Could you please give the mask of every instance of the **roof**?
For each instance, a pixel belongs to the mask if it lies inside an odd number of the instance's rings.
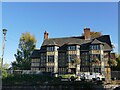
[[[90,43],[93,44],[102,44],[104,43],[96,39],[95,39]]]
[[[67,44],[68,45],[75,44],[79,44],[79,45],[86,42],[84,39],[81,39],[78,37],[79,38],[75,37],[66,37],[62,38],[51,38],[44,40],[42,46],[51,45],[56,45],[61,46]]]
[[[102,35],[98,37],[91,38],[91,40],[85,40],[82,36],[74,37],[70,37],[56,38],[50,38],[43,41],[42,46],[56,45],[60,47],[64,45],[74,45],[72,44],[76,45],[74,44],[79,45],[81,46],[81,50],[89,50],[89,45],[92,44],[104,44],[104,50],[112,50],[112,47],[109,35]]]
[[[59,50],[62,50],[64,52],[66,49],[68,45],[80,45],[80,50],[82,51],[83,50],[84,51],[89,50],[89,45],[94,44],[103,44],[104,46],[104,51],[111,51],[112,49],[111,41],[110,40],[110,36],[108,35],[102,35],[98,37],[94,37],[90,39],[92,40],[85,40],[83,36],[71,37],[56,38],[52,38],[46,39],[43,41],[42,46],[40,49],[35,49],[32,54],[31,57],[32,58],[40,58],[40,54],[41,52],[45,52],[47,49],[44,47],[54,45],[55,46],[59,46],[60,47]]]
[[[32,53],[31,58],[40,58],[40,50],[39,49],[35,49]]]

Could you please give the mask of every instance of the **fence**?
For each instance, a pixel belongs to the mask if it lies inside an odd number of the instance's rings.
[[[41,74],[41,71],[37,70],[36,71],[34,70],[35,71],[29,70],[8,70],[8,73],[13,74]]]

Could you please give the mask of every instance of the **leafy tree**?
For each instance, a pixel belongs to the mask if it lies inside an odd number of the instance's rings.
[[[109,61],[108,59],[108,64],[111,66],[117,66],[117,61],[114,59],[110,59]]]
[[[99,59],[98,58],[94,58],[92,61],[92,64],[95,65],[99,65],[100,63]]]
[[[25,33],[24,32],[20,38],[19,43],[19,48],[18,46],[17,53],[15,55],[16,61],[12,62],[12,66],[15,71],[17,69],[22,70],[29,70],[31,66],[31,61],[30,56],[33,50],[35,49],[36,45],[36,41],[35,37],[28,32]]]
[[[90,32],[91,37],[98,37],[102,35],[102,33],[100,32],[96,32],[92,31],[94,32]],[[84,36],[84,33],[82,33],[82,36]]]
[[[6,63],[4,64],[3,65],[4,70],[5,69],[9,69],[10,64]]]
[[[1,69],[2,71],[2,76],[3,78],[8,76],[7,69],[8,69],[10,65],[7,63],[3,64],[3,65]],[[0,57],[0,62],[2,61]],[[1,74],[1,70],[0,72]],[[2,64],[0,64],[0,65],[1,65]]]
[[[77,73],[80,71],[80,65],[81,59],[76,56],[74,57],[73,58],[70,63],[74,66],[75,66],[76,69],[77,70],[72,72]],[[70,70],[70,72],[71,72],[71,71]]]
[[[117,66],[117,62],[116,59],[112,59],[108,60],[108,63],[111,68],[111,70],[115,70],[113,69]]]
[[[90,32],[90,34],[92,37],[96,37],[101,36],[101,32]]]
[[[81,61],[80,58],[76,57],[74,57],[71,61],[72,64],[76,64],[74,65],[80,64]]]
[[[1,64],[2,60],[0,56],[0,58],[0,66],[1,68]]]
[[[74,59],[74,63],[76,64],[80,64],[81,61],[80,58],[76,57]]]
[[[120,71],[120,56],[119,54],[116,58],[116,60],[117,66],[113,66],[113,70],[116,71]]]
[[[96,67],[100,65],[100,60],[96,57],[94,57],[92,61],[92,65],[96,66],[95,67],[96,70]],[[95,70],[95,72],[96,72],[96,71]]]
[[[8,76],[8,73],[6,69],[2,68],[2,76],[3,78]]]

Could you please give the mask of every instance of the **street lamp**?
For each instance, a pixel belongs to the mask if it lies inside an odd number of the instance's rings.
[[[1,71],[2,69],[3,63],[4,53],[5,45],[6,37],[7,29],[3,29],[3,33],[4,37],[2,43],[2,54],[1,67]]]
[[[6,35],[7,31],[6,29],[3,29],[3,34]]]
[[[6,36],[7,30],[5,29],[3,29],[3,35],[4,35],[2,43],[2,57],[0,69],[0,90],[2,89],[2,71],[3,63],[4,51],[5,46]]]

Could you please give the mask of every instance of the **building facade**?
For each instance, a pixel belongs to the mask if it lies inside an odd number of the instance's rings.
[[[99,73],[106,75],[104,76],[110,77],[110,68],[108,64],[108,60],[110,59],[110,54],[112,50],[112,47],[110,37],[109,35],[103,35],[100,33],[96,32],[92,32],[91,33],[90,28],[84,28],[84,34],[81,36],[71,37],[55,38],[51,38],[47,37],[49,36],[47,32],[45,30],[44,36],[44,40],[40,49],[38,49],[34,50],[31,56],[32,60],[31,66],[31,70],[39,70],[43,72],[50,72],[62,74],[69,72],[72,72],[77,74],[81,72],[101,72]]]

